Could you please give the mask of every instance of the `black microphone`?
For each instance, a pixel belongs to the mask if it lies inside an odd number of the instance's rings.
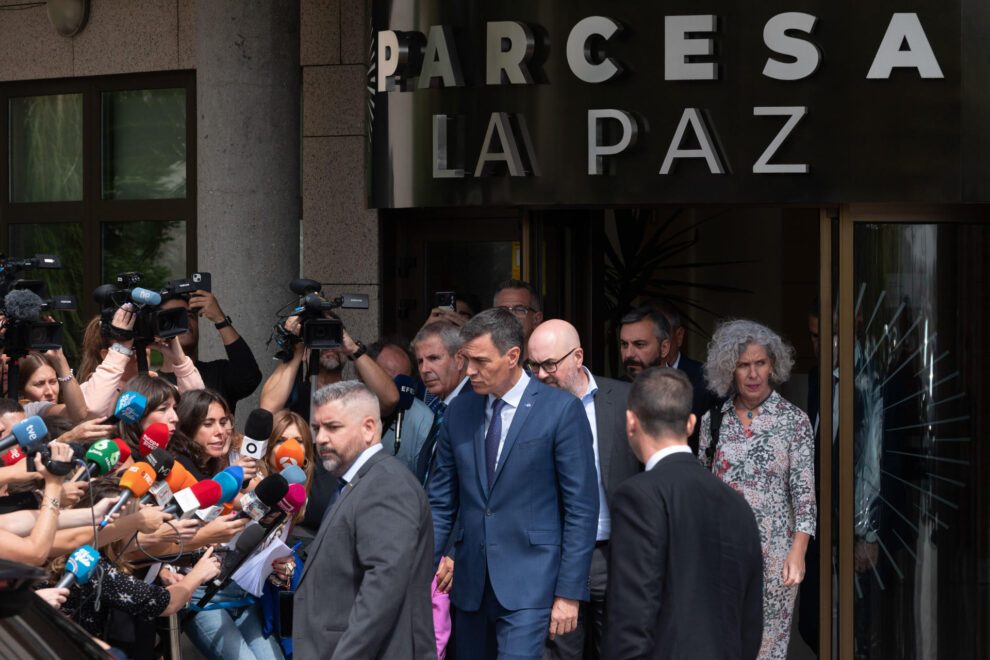
[[[271,508],[275,507],[282,498],[288,493],[289,487],[288,481],[280,474],[276,473],[268,476],[260,481],[254,490],[242,496],[241,501],[242,510],[234,519],[252,518],[257,522],[266,515]]]
[[[272,433],[273,425],[273,417],[270,411],[258,408],[252,411],[246,419],[244,437],[241,444],[240,453],[245,456],[259,460],[263,459],[267,448],[268,441]]]
[[[155,499],[155,494],[152,490],[158,487],[157,485],[170,474],[173,468],[175,461],[174,457],[165,449],[159,448],[150,452],[144,459],[154,470],[156,478],[151,490],[143,495],[140,500],[140,504],[147,504],[151,502]]]
[[[415,384],[413,380],[410,376],[403,374],[399,374],[395,376],[394,381],[399,393],[399,400],[396,407],[397,411],[394,452],[396,455],[400,449],[402,428],[404,416],[404,412],[412,407],[415,397]]]

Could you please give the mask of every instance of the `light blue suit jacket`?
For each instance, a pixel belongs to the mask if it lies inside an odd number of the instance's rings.
[[[596,536],[599,503],[591,428],[580,400],[569,393],[544,385],[533,378],[526,388],[511,422],[490,490],[487,483],[484,446],[486,396],[465,391],[451,403],[440,430],[435,468],[428,492],[434,520],[435,561],[438,561],[459,510],[461,526],[455,546],[455,565],[452,602],[459,610],[474,611],[480,607],[487,573],[499,603],[509,610],[552,607],[554,596],[588,601],[590,564]]]

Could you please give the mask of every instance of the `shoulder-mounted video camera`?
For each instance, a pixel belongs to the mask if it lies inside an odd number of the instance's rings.
[[[290,290],[298,296],[297,300],[287,305],[280,312],[268,343],[275,342],[277,347],[275,357],[283,361],[289,361],[292,357],[294,345],[301,342],[308,348],[317,350],[334,349],[339,348],[343,340],[343,323],[332,315],[332,310],[339,308],[348,309],[369,309],[369,302],[367,294],[352,294],[346,293],[334,299],[325,298],[321,292],[322,284],[312,279],[296,279],[289,283]],[[301,321],[301,331],[299,337],[285,329],[285,320],[292,316],[299,316]],[[292,304],[292,309],[285,310]]]
[[[94,300],[101,306],[101,329],[105,335],[124,340],[134,339],[136,343],[145,345],[153,343],[156,338],[166,339],[178,336],[188,331],[187,311],[180,307],[161,309],[163,298],[175,297],[176,282],[184,282],[184,280],[174,280],[159,291],[150,290],[139,286],[142,280],[142,274],[138,272],[127,272],[116,275],[116,284],[103,284],[93,292]],[[129,331],[112,325],[114,315],[118,309],[126,303],[133,303],[136,316],[133,330]]]
[[[39,254],[31,258],[19,258],[0,256],[0,314],[4,331],[1,339],[4,353],[13,358],[23,357],[29,350],[44,351],[61,348],[63,336],[62,323],[37,320],[41,313],[51,311],[74,311],[77,307],[75,297],[68,295],[54,295],[46,299],[46,284],[42,281],[17,278],[20,272],[32,269],[57,269],[61,267],[59,256]]]

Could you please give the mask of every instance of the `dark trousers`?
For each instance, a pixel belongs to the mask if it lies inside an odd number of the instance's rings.
[[[601,645],[605,616],[605,600],[607,584],[607,572],[609,547],[606,541],[596,544],[592,557],[590,576],[590,602],[581,602],[577,626],[571,633],[556,636],[554,640],[547,640],[542,660],[596,660],[601,657]]]
[[[500,604],[486,575],[485,589],[480,608],[476,612],[457,609],[454,619],[454,643],[456,647],[456,654],[459,659],[496,660],[539,660],[548,633],[551,608],[508,610]]]

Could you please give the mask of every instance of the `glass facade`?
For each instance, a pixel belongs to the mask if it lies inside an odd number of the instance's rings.
[[[58,202],[83,200],[83,94],[56,94],[50,95],[9,98],[9,198],[11,202]]]
[[[854,516],[839,523],[853,526],[853,637],[856,658],[885,659],[984,658],[990,645],[990,594],[987,577],[990,541],[986,523],[990,497],[984,478],[990,454],[982,448],[978,431],[986,426],[984,407],[990,381],[986,369],[990,339],[990,318],[986,310],[990,269],[990,226],[963,224],[856,224],[854,236],[855,310],[855,358],[853,460]]]
[[[102,199],[163,199],[184,198],[186,194],[186,89],[145,89],[102,93]]]
[[[118,272],[137,271],[143,274],[142,287],[158,289],[169,280],[186,277],[186,224],[182,221],[139,221],[135,222],[105,222],[101,224],[101,282],[113,282]]]

